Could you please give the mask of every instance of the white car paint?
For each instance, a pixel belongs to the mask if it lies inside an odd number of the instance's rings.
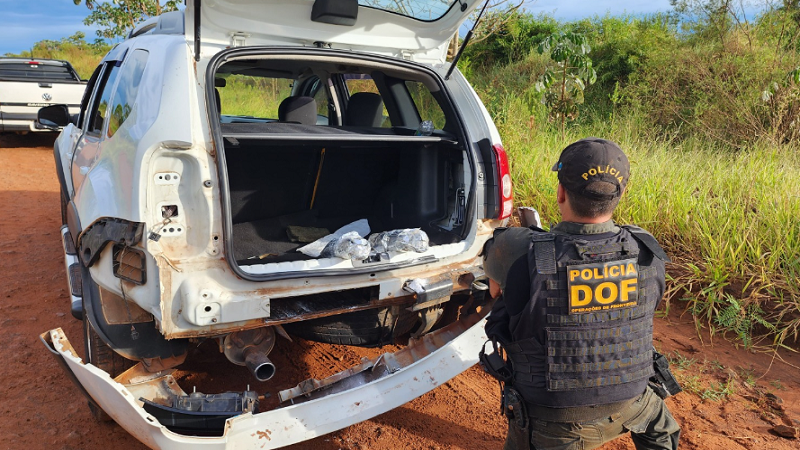
[[[201,449],[216,450],[277,449],[335,431],[382,414],[426,393],[445,383],[477,362],[477,351],[487,339],[484,332],[485,320],[480,320],[443,346],[395,372],[371,382],[309,401],[256,414],[246,413],[228,420],[222,437],[192,437],[173,433],[145,411],[137,396],[131,393],[131,387],[114,381],[108,374],[90,364],[84,364],[74,351],[60,328],[49,331],[43,339],[66,363],[79,382],[98,405],[128,432],[152,449],[177,450]]]
[[[143,34],[120,43],[106,59],[127,68],[122,55],[145,50],[148,58],[129,118],[109,137],[107,127],[92,135],[83,132],[88,123],[67,126],[55,144],[64,176],[64,189],[80,225],[68,231],[78,238],[106,217],[145,225],[144,238],[136,245],[143,250],[148,281],[142,285],[124,284],[112,271],[112,246],[107,244],[88,271],[97,286],[136,304],[154,316],[157,329],[166,339],[220,337],[233,331],[263,326],[269,321],[273,300],[353,289],[376,288],[378,301],[410,295],[403,287],[410,280],[452,276],[460,282],[462,275],[482,276],[480,249],[502,220],[481,218],[475,207],[469,228],[460,242],[433,246],[424,254],[393,254],[389,263],[415,262],[410,266],[376,267],[373,274],[350,261],[327,259],[246,266],[243,271],[252,276],[287,275],[281,279],[249,279],[234,271],[225,254],[217,148],[211,126],[214,104],[206,85],[206,70],[213,56],[230,45],[286,45],[282,52],[263,56],[285,61],[291,57],[328,57],[307,51],[320,39],[335,49],[347,49],[421,62],[419,72],[431,70],[442,79],[450,64],[443,63],[447,42],[459,25],[480,2],[467,2],[463,13],[457,6],[437,22],[425,22],[362,7],[355,28],[309,22],[312,1],[280,2],[273,0],[203,0],[201,15],[201,49],[198,61],[194,52],[194,1],[188,1],[184,34],[182,13],[172,13],[166,34]],[[172,433],[142,409],[135,386],[117,383],[97,367],[79,361],[60,329],[49,331],[50,340],[80,384],[99,405],[124,428],[151,448],[277,448],[337,430],[387,411],[426,393],[476,363],[479,346],[485,341],[482,319],[432,352],[394,374],[344,392],[254,415],[248,413],[229,420],[223,438],[195,438]],[[463,184],[484,190],[479,181],[487,168],[477,165],[478,141],[500,144],[499,135],[480,99],[457,69],[441,86],[450,91],[464,130]],[[395,59],[367,57],[364,53],[342,54],[334,50],[337,60],[388,66],[402,63]],[[175,204],[180,212],[177,216],[164,218],[161,207]],[[466,276],[461,291],[469,289],[472,281]],[[339,270],[329,276],[318,276],[329,270]]]
[[[329,44],[334,48],[355,50],[431,63],[444,62],[449,41],[461,25],[483,1],[475,0],[453,1],[453,5],[444,16],[435,21],[424,21],[383,10],[362,6],[358,8],[358,17],[354,26],[335,25],[310,21],[314,0],[297,0],[289,2],[278,0],[215,0],[202,2],[200,25],[204,54],[213,53],[227,46],[279,45],[314,46],[316,41]],[[187,41],[191,44],[194,39],[194,3],[190,2],[186,9],[186,21]]]

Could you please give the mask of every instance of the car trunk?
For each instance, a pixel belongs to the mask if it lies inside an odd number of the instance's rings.
[[[463,150],[451,136],[414,136],[412,130],[341,127],[320,127],[286,123],[237,123],[222,125],[230,207],[232,246],[239,266],[311,259],[296,250],[306,243],[291,241],[287,227],[322,228],[331,232],[356,220],[368,219],[372,233],[407,228],[420,228],[428,235],[431,247],[461,241],[467,228],[466,213],[465,158]]]

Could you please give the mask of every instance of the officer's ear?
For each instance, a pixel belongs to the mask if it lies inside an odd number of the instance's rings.
[[[561,183],[559,183],[557,187],[557,203],[562,204],[566,202],[566,193],[565,189]]]

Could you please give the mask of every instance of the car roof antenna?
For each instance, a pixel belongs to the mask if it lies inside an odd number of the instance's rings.
[[[449,80],[450,76],[457,65],[457,63],[461,56],[464,49],[469,42],[473,34],[473,32],[476,28],[489,3],[489,0],[486,0],[481,10],[472,27],[468,32],[465,37],[462,44],[453,60],[449,69],[445,77],[445,80]]]

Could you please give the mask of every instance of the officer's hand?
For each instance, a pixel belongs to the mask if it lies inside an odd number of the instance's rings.
[[[490,295],[493,299],[496,298],[502,294],[502,290],[500,285],[495,281],[493,279],[489,279],[489,291]]]

